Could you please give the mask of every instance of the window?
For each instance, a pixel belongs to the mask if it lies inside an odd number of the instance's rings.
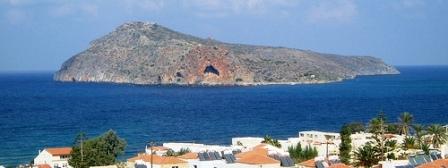
[[[60,157],[61,159],[65,159],[69,158],[69,155],[61,155]]]

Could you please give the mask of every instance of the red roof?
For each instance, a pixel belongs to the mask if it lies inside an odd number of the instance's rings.
[[[315,168],[316,167],[315,160],[313,159],[308,160],[304,161],[298,164],[305,167],[309,167],[312,168],[310,167]]]
[[[351,167],[342,163],[338,163],[336,164],[329,165],[331,166],[328,168],[349,168]]]
[[[178,164],[189,163],[187,162],[175,157],[169,157],[154,155],[152,155],[152,160],[154,164]],[[149,163],[151,162],[151,155],[149,154],[138,154],[138,155],[132,158],[128,159],[128,161],[133,162],[134,162],[137,160],[142,160]]]
[[[72,150],[72,148],[70,147],[61,147],[59,148],[47,148],[45,149],[46,151],[54,156],[69,155],[70,155],[70,154]]]
[[[436,160],[432,162],[421,165],[416,168],[435,168],[448,167],[448,159],[442,159],[440,160]]]
[[[47,164],[40,164],[36,166],[39,168],[51,168],[51,166]]]
[[[197,159],[198,158],[198,154],[193,152],[190,152],[183,155],[177,157],[179,158],[184,159]]]
[[[263,155],[255,153],[251,153],[242,157],[237,160],[238,163],[251,164],[279,164],[280,162],[265,155]]]

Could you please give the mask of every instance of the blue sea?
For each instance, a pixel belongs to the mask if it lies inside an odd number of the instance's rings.
[[[52,81],[52,72],[40,73],[0,73],[0,164],[13,166],[22,163],[29,163],[37,154],[40,148],[72,145],[75,135],[82,131],[92,137],[111,129],[115,130],[128,144],[124,158],[131,156],[144,149],[146,142],[150,141],[163,142],[182,141],[217,144],[230,144],[233,136],[263,136],[269,134],[276,138],[296,137],[298,131],[309,130],[338,131],[342,124],[355,121],[366,122],[383,110],[390,121],[395,122],[401,112],[408,111],[414,115],[415,121],[423,124],[432,123],[448,124],[448,66],[412,66],[399,68],[401,75],[365,76],[341,82],[326,84],[294,85],[280,85],[235,87],[223,86],[213,87],[195,86],[191,87],[181,86],[148,86],[125,84],[85,83],[65,83]]]

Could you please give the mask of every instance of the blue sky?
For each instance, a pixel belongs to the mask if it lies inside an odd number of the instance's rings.
[[[122,23],[132,21],[151,21],[178,31],[206,38],[210,37],[221,41],[252,44],[266,45],[315,50],[320,52],[351,55],[368,55],[378,57],[393,65],[448,65],[448,0],[365,0],[361,1],[347,0],[185,0],[81,0],[77,1],[61,0],[0,0],[0,71],[56,71],[65,60],[88,47],[89,42],[113,30]]]

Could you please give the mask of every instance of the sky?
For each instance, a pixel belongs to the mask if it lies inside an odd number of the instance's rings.
[[[448,65],[448,0],[294,0],[75,0],[0,0],[0,71],[56,71],[65,60],[89,47],[89,42],[110,32],[123,23],[134,21],[143,21],[154,22],[177,31],[205,38],[211,38],[226,42],[287,47],[329,53],[348,55],[365,55],[378,57],[393,65]]]

